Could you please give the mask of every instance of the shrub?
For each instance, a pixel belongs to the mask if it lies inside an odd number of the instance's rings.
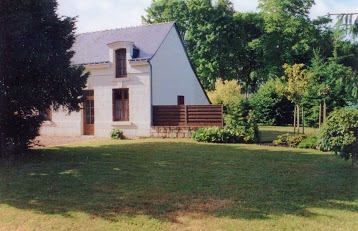
[[[123,131],[122,131],[118,129],[113,129],[110,134],[110,137],[113,139],[123,139],[124,137],[123,135]]]
[[[289,136],[290,136],[288,132],[287,134],[283,134],[278,136],[277,139],[272,142],[274,146],[283,145],[288,145],[289,141]]]
[[[300,135],[289,136],[289,141],[288,143],[290,147],[296,147],[294,148],[298,147],[298,146],[307,136],[303,134],[298,134]]]
[[[293,104],[285,97],[281,93],[276,90],[276,84],[275,80],[269,80],[255,93],[254,93],[250,99],[250,103],[258,119],[258,122],[268,125],[281,125],[288,124],[292,123],[293,117]]]
[[[191,138],[199,142],[221,143],[236,143],[241,141],[242,143],[243,139],[243,136],[236,132],[232,130],[224,128],[216,127],[211,127],[207,128],[200,128],[193,133],[192,134]]]
[[[280,145],[294,147],[298,147],[298,146],[306,137],[306,135],[300,134],[301,135],[296,135],[292,136],[288,133],[280,135],[279,135],[276,140],[273,141],[273,145],[277,146]]]
[[[227,107],[227,113],[224,118],[226,126],[231,130],[238,134],[242,134],[245,142],[250,143],[256,143],[260,141],[260,135],[256,117],[248,101],[249,100],[241,100],[232,104]]]
[[[307,138],[302,140],[297,147],[299,148],[314,149],[318,149],[319,145],[318,143],[319,139],[318,135],[319,135],[318,133],[315,133],[308,135]]]
[[[347,159],[352,158],[353,163],[355,164],[358,158],[358,109],[350,108],[346,109],[342,109],[336,110],[330,114],[327,120],[322,129],[320,138],[319,143],[322,150],[330,151],[334,151],[336,153],[340,153],[341,157]]]

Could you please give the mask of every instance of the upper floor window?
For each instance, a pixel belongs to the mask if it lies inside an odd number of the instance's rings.
[[[126,77],[127,76],[126,55],[126,49],[119,49],[117,50],[116,51],[116,78]]]

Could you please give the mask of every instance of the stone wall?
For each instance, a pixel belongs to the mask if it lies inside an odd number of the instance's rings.
[[[151,137],[156,138],[190,138],[192,133],[198,129],[197,127],[172,127],[156,126],[152,126],[151,129]]]

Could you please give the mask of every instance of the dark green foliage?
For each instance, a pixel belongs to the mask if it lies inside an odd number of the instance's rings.
[[[309,135],[299,143],[297,147],[299,148],[314,149],[318,149],[319,145],[319,134],[317,133],[313,133]]]
[[[263,71],[264,64],[263,60],[264,50],[260,39],[264,32],[264,23],[263,14],[259,13],[255,13],[251,12],[247,13],[236,12],[234,19],[237,26],[238,31],[238,41],[235,48],[236,53],[235,55],[239,58],[238,63],[236,63],[238,70],[238,79],[242,83],[245,93],[254,92],[257,90],[259,83],[263,83],[267,80],[267,76]]]
[[[250,104],[248,100],[243,99],[236,102],[231,105],[226,106],[227,110],[224,119],[225,123],[227,127],[236,131],[239,131],[243,133],[245,138],[245,142],[260,142],[260,136],[258,127],[257,122],[257,118],[252,109]]]
[[[123,131],[119,129],[113,129],[110,133],[111,140],[112,139],[122,139],[124,138],[123,133]]]
[[[262,123],[268,125],[284,125],[292,123],[293,119],[293,104],[284,96],[276,90],[275,80],[268,80],[264,85],[260,87],[256,94],[255,92],[250,99],[250,103],[252,106],[259,123]]]
[[[322,129],[321,133],[320,142],[320,149],[328,151],[333,151],[340,154],[343,158],[347,159],[352,158],[353,162],[356,162],[358,158],[358,109],[339,109],[331,113],[328,118],[326,123]]]
[[[0,118],[0,141],[1,151],[6,149],[4,140],[10,141],[17,144],[15,154],[21,153],[24,146],[34,137],[43,118],[38,115],[37,111],[45,110],[51,106],[56,110],[62,105],[70,111],[81,109],[79,104],[82,100],[82,89],[85,85],[88,74],[83,74],[84,68],[80,66],[71,66],[70,60],[74,54],[71,48],[75,39],[75,18],[62,18],[56,14],[57,2],[53,0],[25,0],[15,1],[5,0],[0,2],[0,72],[0,105],[1,109]]]

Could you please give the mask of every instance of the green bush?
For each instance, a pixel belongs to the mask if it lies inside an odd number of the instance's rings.
[[[255,93],[254,93],[250,99],[250,103],[258,119],[258,122],[268,125],[283,125],[292,123],[293,119],[293,104],[289,100],[276,90],[276,84],[275,80],[269,80]]]
[[[113,129],[110,134],[110,137],[113,139],[123,139],[124,137],[123,135],[123,131],[122,131],[118,129]]]
[[[234,143],[243,142],[244,138],[241,134],[234,131],[226,128],[214,127],[211,127],[207,128],[200,128],[193,133],[192,134],[191,138],[199,142],[220,143]]]
[[[334,151],[336,153],[340,153],[341,156],[346,159],[352,158],[354,164],[358,158],[358,109],[349,108],[347,109],[342,109],[336,110],[330,114],[327,120],[322,129],[320,138],[319,143],[322,150],[330,151]]]
[[[289,139],[289,143],[288,143],[290,147],[296,147],[294,148],[298,147],[299,144],[305,139],[306,139],[307,136],[303,134],[299,134],[299,135],[290,136]]]
[[[315,133],[308,135],[307,138],[302,140],[297,147],[299,148],[314,149],[318,149],[319,145],[318,142],[319,140],[318,133]]]
[[[278,136],[277,139],[272,142],[274,146],[282,145],[286,146],[284,145],[288,145],[289,141],[290,134],[288,132],[287,134],[283,134]]]
[[[245,134],[245,131],[240,129],[240,128],[235,129],[215,127],[210,127],[208,128],[200,128],[193,133],[192,134],[191,138],[199,142],[220,143],[252,143],[256,142],[256,141],[252,135]]]
[[[276,140],[273,141],[273,145],[278,146],[278,145],[294,147],[298,147],[298,146],[306,137],[306,135],[301,134],[292,136],[288,133],[280,135],[279,135]]]
[[[226,114],[224,119],[226,126],[229,130],[235,131],[236,134],[240,134],[244,137],[244,142],[249,143],[256,143],[260,141],[260,135],[256,117],[250,105],[248,100],[243,99],[231,104],[227,106]]]

